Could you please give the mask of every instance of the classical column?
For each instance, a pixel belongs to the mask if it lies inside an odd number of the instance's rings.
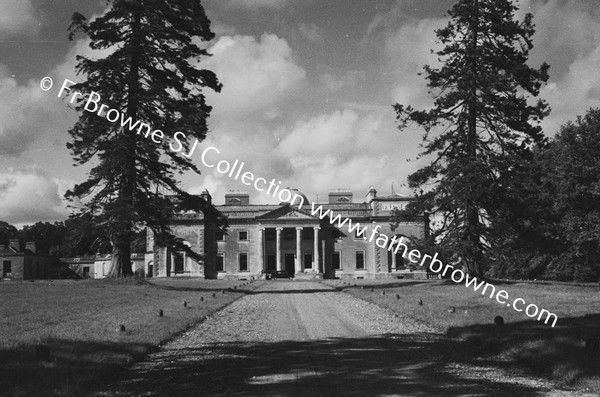
[[[276,230],[276,263],[277,269],[278,271],[282,270],[281,251],[281,233],[283,229],[282,227],[277,227]]]
[[[317,272],[319,271],[319,255],[320,257],[319,248],[319,233],[320,227],[314,227],[314,239],[313,266],[312,271]]]
[[[296,256],[295,271],[298,272],[304,272],[303,265],[301,249],[302,233],[303,228],[301,227],[296,227]]]
[[[395,272],[397,270],[396,255],[392,250],[391,255],[392,261],[391,268],[391,272]]]
[[[259,228],[258,243],[258,261],[260,270],[262,271],[266,270],[265,266],[264,255],[264,233],[265,229],[263,228]]]

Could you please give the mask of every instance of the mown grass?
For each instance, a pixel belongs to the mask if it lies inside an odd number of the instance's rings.
[[[35,395],[82,395],[91,387],[118,374],[123,367],[138,360],[150,351],[243,295],[244,291],[253,289],[258,285],[239,281],[188,279],[155,279],[150,282],[134,280],[37,281],[33,282],[0,282],[0,395],[30,396]],[[50,359],[42,360],[45,347],[50,353]],[[159,310],[163,310],[163,316],[159,317]]]
[[[337,280],[326,282],[358,297],[421,321],[452,337],[464,342],[465,351],[475,361],[485,357],[486,362],[496,362],[500,368],[508,363],[519,366],[529,373],[544,376],[562,386],[570,386],[590,390],[600,395],[600,351],[596,348],[586,347],[586,341],[600,336],[600,292],[596,283],[585,286],[573,286],[565,284],[499,283],[495,285],[497,290],[504,289],[509,293],[510,301],[520,298],[558,315],[558,320],[555,327],[530,319],[522,312],[518,312],[489,298],[464,286],[447,281],[387,280]],[[499,315],[503,317],[505,324],[502,328],[494,325],[494,318]]]

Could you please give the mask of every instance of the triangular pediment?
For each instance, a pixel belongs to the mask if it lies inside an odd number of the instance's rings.
[[[319,220],[319,218],[315,216],[312,216],[309,212],[288,206],[283,206],[259,217],[256,219],[265,220],[303,220]]]

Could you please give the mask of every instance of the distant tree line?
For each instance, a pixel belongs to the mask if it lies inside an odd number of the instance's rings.
[[[95,225],[89,218],[80,217],[76,219],[68,219],[64,221],[50,222],[40,222],[30,225],[26,225],[19,229],[4,221],[0,221],[0,245],[6,246],[11,239],[18,239],[22,249],[26,242],[35,241],[37,254],[59,257],[78,257],[93,256],[97,254],[107,254],[112,252],[108,236],[105,230]],[[131,247],[132,252],[137,253],[145,252],[145,230],[134,235]]]

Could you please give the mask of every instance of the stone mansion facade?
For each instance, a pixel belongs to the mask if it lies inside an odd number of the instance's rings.
[[[176,235],[184,239],[194,251],[204,255],[204,261],[199,263],[186,256],[185,252],[174,252],[166,248],[155,245],[152,233],[148,233],[148,251],[145,256],[147,277],[203,277],[211,279],[249,279],[264,278],[266,273],[277,270],[286,270],[296,278],[377,278],[394,277],[410,271],[401,251],[395,254],[390,250],[380,247],[368,239],[373,229],[379,226],[379,233],[392,237],[422,238],[427,234],[428,220],[424,217],[402,223],[392,232],[390,225],[392,208],[404,208],[412,198],[396,194],[379,198],[375,189],[371,188],[362,202],[354,202],[353,193],[347,190],[330,191],[327,203],[319,203],[323,211],[328,210],[361,225],[361,229],[368,225],[368,231],[363,237],[349,232],[347,227],[337,228],[327,215],[322,220],[318,213],[313,216],[310,202],[305,198],[303,207],[286,203],[270,205],[251,204],[247,192],[228,192],[225,197],[225,204],[216,206],[228,219],[229,227],[225,233],[206,221],[201,213],[184,213],[174,219],[172,227]],[[208,192],[203,192],[204,199],[212,200]]]

